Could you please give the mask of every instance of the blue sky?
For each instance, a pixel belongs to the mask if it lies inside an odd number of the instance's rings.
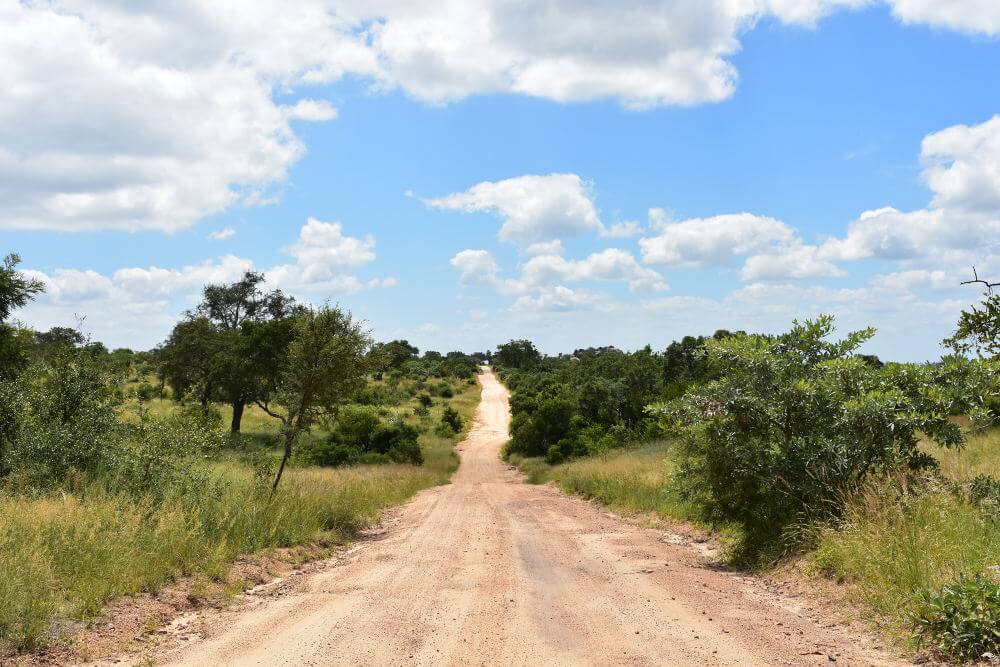
[[[881,331],[868,348],[889,359],[936,358],[960,310],[978,297],[974,289],[958,286],[973,264],[994,275],[1000,272],[1000,10],[972,0],[836,1],[708,3],[696,11],[683,3],[630,1],[631,13],[610,26],[598,2],[542,2],[530,16],[500,0],[445,4],[424,15],[397,2],[314,2],[293,16],[264,2],[236,28],[226,2],[210,10],[189,2],[145,11],[89,2],[7,7],[0,21],[20,28],[0,39],[0,54],[15,65],[0,80],[12,94],[0,106],[0,236],[50,288],[21,318],[36,328],[70,324],[80,315],[88,332],[112,346],[150,347],[163,339],[206,281],[231,280],[251,266],[305,302],[339,301],[369,322],[377,339],[405,337],[425,349],[486,349],[515,336],[533,338],[547,353],[603,344],[663,347],[675,338],[722,328],[779,331],[795,317],[834,312],[843,329],[874,325]]]

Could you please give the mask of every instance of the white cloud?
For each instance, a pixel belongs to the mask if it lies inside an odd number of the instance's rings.
[[[330,119],[333,111],[326,102],[303,100],[291,107],[278,107],[271,92],[275,85],[314,78],[324,71],[329,79],[340,75],[346,65],[361,69],[367,51],[358,37],[327,38],[332,22],[317,2],[289,13],[282,3],[186,3],[182,6],[64,1],[59,3],[4,3],[0,10],[0,63],[0,85],[6,92],[0,99],[0,227],[74,231],[92,229],[157,230],[174,231],[236,204],[253,205],[268,201],[305,148],[289,127],[289,119]]]
[[[777,248],[773,251],[748,257],[741,271],[741,277],[744,281],[845,277],[847,273],[822,256],[818,247],[793,243],[787,246]]]
[[[464,285],[494,285],[498,283],[499,268],[492,254],[485,250],[478,249],[467,249],[458,253],[450,260],[450,264],[460,271],[460,282]]]
[[[38,329],[74,324],[77,315],[91,315],[86,327],[97,339],[116,345],[147,348],[161,341],[183,311],[196,303],[205,285],[232,282],[254,267],[253,261],[231,255],[178,268],[146,267],[127,267],[116,270],[109,276],[89,270],[57,269],[48,273],[30,270],[24,272],[45,282],[46,291],[21,312],[25,322]],[[362,239],[344,235],[340,223],[325,223],[310,217],[300,231],[299,240],[285,249],[297,259],[295,263],[274,266],[264,271],[268,287],[278,287],[301,299],[316,302],[333,295],[351,294],[362,290],[367,285],[351,272],[375,260],[375,241],[370,235]],[[376,277],[366,283],[370,289],[393,287],[399,283],[395,277]]]
[[[369,234],[363,239],[344,235],[341,223],[326,223],[310,217],[301,229],[298,242],[284,249],[297,259],[296,266],[277,267],[269,273],[274,273],[274,280],[279,283],[278,276],[287,284],[301,287],[311,284],[324,284],[334,291],[355,291],[361,287],[357,280],[349,280],[345,273],[375,260],[375,239]]]
[[[226,228],[212,232],[207,235],[210,240],[224,240],[232,237],[237,233],[234,229],[230,227],[226,227]]]
[[[515,312],[563,312],[598,307],[603,304],[603,298],[599,295],[591,292],[581,291],[576,291],[564,286],[555,286],[541,289],[536,294],[523,296],[517,299],[511,308]]]
[[[539,242],[531,244],[523,251],[525,255],[561,255],[563,251],[562,241],[559,239],[555,239],[547,242]]]
[[[658,272],[641,266],[629,252],[615,248],[611,248],[591,255],[581,260],[569,260],[557,255],[542,255],[533,257],[523,265],[520,278],[515,281],[508,281],[508,286],[517,291],[558,282],[619,281],[627,282],[632,291],[653,290],[661,291],[669,288]]]
[[[637,221],[625,221],[613,224],[602,232],[602,236],[613,238],[626,238],[637,235],[641,232],[641,224]]]
[[[906,23],[922,23],[936,27],[995,36],[1000,34],[1000,5],[992,0],[890,0],[894,14]]]
[[[943,270],[907,270],[875,276],[870,283],[875,287],[908,292],[920,289],[933,289],[937,290],[954,289],[962,280],[948,274]]]
[[[598,232],[604,229],[593,202],[589,187],[577,174],[527,175],[494,182],[482,182],[463,192],[426,200],[426,205],[437,208],[463,211],[467,213],[482,211],[496,213],[504,222],[497,236],[500,240],[524,246],[568,236],[578,236],[588,232]]]
[[[645,263],[687,267],[731,265],[740,257],[773,249],[793,243],[797,236],[793,228],[775,219],[746,213],[720,215],[707,218],[698,218],[675,222],[668,222],[662,209],[650,209],[651,224],[659,232],[658,236],[640,239],[639,243]]]
[[[939,259],[950,251],[954,260],[961,256],[963,262],[977,261],[1000,250],[1000,115],[975,126],[957,125],[929,135],[922,142],[921,156],[925,166],[923,177],[933,194],[928,208],[905,212],[889,207],[864,212],[849,227],[845,237],[828,240],[821,245],[821,254],[829,259],[850,261],[871,258],[892,260]]]

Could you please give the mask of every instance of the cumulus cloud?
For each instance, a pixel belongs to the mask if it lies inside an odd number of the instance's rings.
[[[549,312],[562,312],[599,307],[605,301],[601,295],[585,291],[576,291],[564,286],[559,285],[552,287],[546,287],[534,294],[521,296],[515,302],[511,308],[515,312],[530,313]]]
[[[481,249],[468,249],[458,253],[450,260],[450,264],[459,271],[461,285],[494,285],[498,283],[499,267],[491,253]]]
[[[274,97],[352,74],[372,83],[374,90],[400,89],[419,99],[439,104],[477,94],[514,93],[566,102],[607,98],[633,109],[714,102],[732,96],[738,76],[729,58],[740,49],[740,36],[768,15],[786,23],[810,25],[835,10],[869,4],[864,0],[630,0],[623,4],[552,0],[530,4],[496,0],[447,0],[423,4],[402,0],[300,0],[292,13],[280,0],[152,3],[63,0],[56,2],[9,2],[0,7],[0,85],[6,93],[0,98],[0,228],[71,230],[105,229],[174,231],[235,205],[259,205],[274,201],[294,164],[306,149],[291,125],[298,121],[332,121],[337,111],[325,100],[303,99],[281,105]],[[989,35],[1000,35],[1000,7],[990,0],[885,0],[902,21]],[[625,233],[626,228],[612,227],[607,234]]]
[[[866,211],[850,224],[846,236],[827,240],[820,248],[821,255],[831,259],[848,261],[872,258],[892,260],[913,260],[931,256],[939,259],[945,252],[966,262],[979,259],[1000,249],[1000,116],[977,125],[957,125],[928,135],[922,142],[921,157],[924,164],[923,178],[934,195],[927,208],[905,212],[889,207]]]
[[[707,218],[698,218],[669,223],[661,209],[654,209],[651,213],[651,221],[658,232],[657,236],[640,239],[639,243],[645,263],[690,267],[731,265],[740,257],[793,243],[796,239],[796,231],[791,227],[775,219],[746,213],[720,215]]]
[[[59,269],[49,272],[26,270],[26,274],[45,283],[45,292],[21,312],[25,322],[38,329],[74,324],[76,316],[93,315],[86,327],[98,340],[137,348],[149,347],[161,341],[182,312],[196,303],[205,285],[232,282],[256,267],[251,260],[225,254],[219,258],[177,268],[149,267],[125,267],[106,275],[90,270]],[[264,270],[267,286],[280,288],[300,298],[320,301],[330,296],[354,293],[367,286],[372,289],[393,287],[399,282],[393,277],[375,277],[365,283],[353,272],[375,259],[374,240],[371,236],[360,238],[345,235],[340,223],[325,223],[311,217],[301,229],[298,240],[285,250],[296,259],[294,263],[277,265]]]
[[[0,69],[0,84],[7,92],[0,100],[0,227],[71,231],[105,229],[174,231],[235,204],[252,205],[267,201],[306,149],[289,125],[290,120],[329,120],[334,114],[326,102],[303,100],[288,108],[276,105],[272,92],[275,85],[340,76],[346,68],[361,69],[375,61],[359,38],[327,36],[334,21],[318,3],[307,3],[290,13],[280,2],[242,3],[188,3],[178,6],[66,1],[58,3],[5,3],[0,9],[0,60],[11,65]]]
[[[500,240],[526,247],[536,243],[601,231],[603,227],[592,198],[589,186],[578,175],[569,173],[555,173],[547,175],[528,175],[492,182],[482,182],[463,192],[426,200],[426,204],[434,208],[473,212],[492,212],[504,221],[497,236]]]
[[[224,240],[232,237],[237,233],[234,229],[230,227],[226,227],[226,228],[212,232],[207,235],[210,240]]]
[[[918,23],[965,32],[995,36],[1000,34],[1000,4],[989,0],[890,0],[894,14],[905,23]]]
[[[615,248],[611,248],[592,254],[581,260],[569,260],[557,255],[540,255],[531,258],[522,266],[520,279],[507,283],[516,291],[558,282],[620,281],[626,282],[633,291],[653,290],[661,291],[669,288],[659,273],[640,265],[632,255],[626,251]]]
[[[820,248],[813,246],[794,243],[787,246],[777,248],[771,252],[748,257],[741,271],[741,278],[746,281],[842,277],[848,275],[845,271],[821,256]]]

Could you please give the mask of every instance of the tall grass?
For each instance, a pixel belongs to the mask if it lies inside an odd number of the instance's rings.
[[[191,574],[223,579],[233,561],[240,555],[317,540],[343,541],[377,520],[385,508],[405,501],[419,490],[447,482],[458,463],[453,447],[465,434],[443,437],[427,430],[419,439],[425,458],[424,466],[400,465],[359,466],[335,469],[308,467],[289,469],[277,494],[270,498],[266,479],[257,479],[253,469],[232,452],[200,465],[206,470],[207,482],[159,500],[107,492],[99,480],[85,486],[79,494],[0,491],[0,663],[5,651],[35,647],[52,639],[53,621],[61,618],[87,619],[114,597],[153,590],[178,577]],[[478,386],[467,386],[448,403],[462,415],[467,429],[479,398]],[[399,408],[400,416],[429,427],[439,420],[445,401],[438,400],[427,417],[415,417],[406,405]],[[165,414],[177,407],[167,402],[153,402],[151,407]]]
[[[553,482],[566,492],[598,500],[617,511],[630,514],[653,513],[663,518],[691,521],[697,520],[696,507],[679,497],[670,479],[676,467],[671,441],[657,441],[640,446],[614,450],[603,455],[579,459],[564,464],[548,465],[543,459],[512,456],[510,460],[521,469],[531,483]]]
[[[846,583],[848,594],[868,607],[875,618],[885,621],[900,636],[906,635],[909,616],[921,595],[932,592],[964,575],[988,572],[988,567],[1000,564],[1000,516],[972,505],[945,482],[914,493],[904,493],[898,484],[885,481],[870,485],[851,499],[842,520],[836,526],[819,527],[810,561],[820,572]],[[995,430],[970,437],[967,448],[957,451],[935,451],[941,462],[941,470],[948,481],[963,482],[981,474],[997,475],[1000,470],[1000,432]]]
[[[153,590],[180,575],[199,574],[221,579],[236,556],[265,549],[294,545],[322,537],[341,541],[377,519],[382,510],[441,480],[437,472],[411,466],[379,466],[344,469],[294,469],[278,494],[269,499],[266,486],[255,482],[250,471],[231,463],[212,474],[225,480],[215,491],[158,502],[126,495],[105,493],[98,484],[88,487],[81,496],[0,497],[0,609],[0,642],[17,647],[30,647],[46,640],[46,631],[54,617],[85,618],[99,611],[106,601],[121,595]]]

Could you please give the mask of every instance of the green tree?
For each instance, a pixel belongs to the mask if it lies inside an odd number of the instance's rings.
[[[992,289],[1000,284],[980,280],[974,269],[974,279],[963,284],[981,283],[986,287],[980,307],[974,305],[961,312],[956,332],[943,342],[961,354],[974,353],[981,357],[1000,357],[1000,295],[994,293]]]
[[[0,269],[0,380],[11,378],[24,369],[27,362],[32,340],[30,332],[20,327],[9,324],[7,320],[15,309],[23,307],[45,290],[41,281],[26,276],[16,269],[21,260],[17,254],[11,253],[4,257]]]
[[[280,421],[284,449],[283,456],[272,486],[272,491],[276,490],[299,435],[309,431],[321,417],[335,415],[338,407],[365,384],[370,368],[369,352],[372,344],[370,336],[360,323],[353,320],[350,314],[335,307],[325,306],[319,310],[307,309],[295,317],[292,340],[283,359],[271,400],[257,400],[260,407],[268,414]]]
[[[264,274],[248,271],[240,280],[227,284],[209,285],[204,288],[202,303],[176,326],[162,351],[162,368],[178,399],[191,390],[203,405],[215,399],[229,403],[232,409],[231,432],[240,432],[243,413],[247,404],[266,397],[268,391],[273,389],[275,381],[271,375],[285,356],[292,326],[280,323],[299,312],[292,298],[285,295],[281,290],[263,291]]]
[[[683,398],[661,409],[682,434],[680,482],[685,496],[702,506],[708,519],[737,522],[745,528],[747,556],[780,545],[785,529],[795,523],[838,514],[847,495],[871,475],[904,468],[917,469],[934,464],[917,446],[922,435],[946,447],[960,446],[964,439],[957,425],[948,419],[954,399],[943,393],[937,373],[955,373],[956,369],[896,364],[881,370],[856,353],[859,346],[874,335],[872,328],[852,333],[841,341],[831,341],[833,317],[823,316],[814,321],[796,322],[789,332],[778,337],[743,335],[705,342],[705,354],[719,373],[719,378],[691,389]]]
[[[496,364],[506,368],[520,369],[529,367],[537,363],[541,358],[540,353],[531,341],[523,339],[509,341],[498,346],[493,358]]]

